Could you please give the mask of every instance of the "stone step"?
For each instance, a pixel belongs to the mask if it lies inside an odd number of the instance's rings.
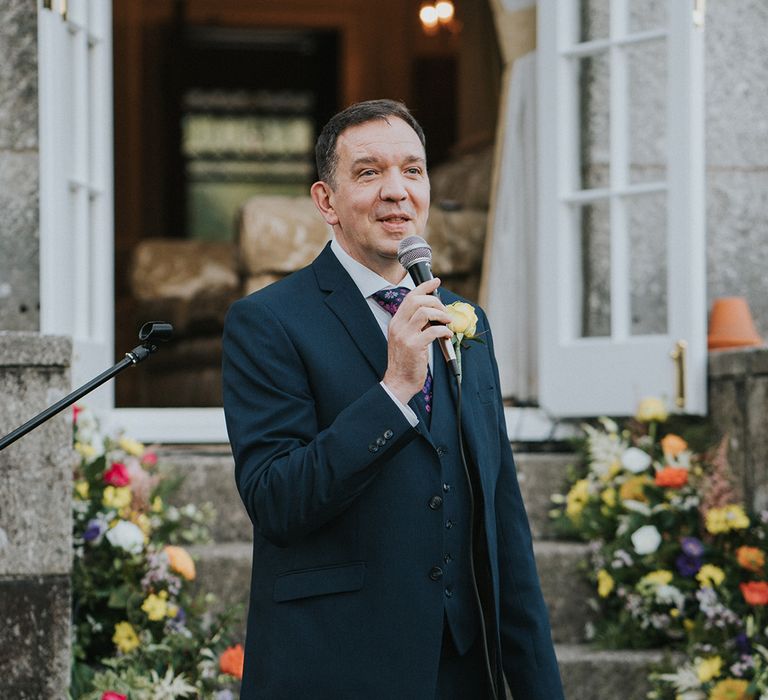
[[[554,640],[559,643],[577,643],[583,641],[585,625],[594,616],[586,602],[593,593],[579,572],[579,564],[585,555],[586,545],[551,542],[537,542],[535,549],[544,595],[548,605]],[[247,607],[251,568],[251,544],[232,542],[191,547],[190,549],[197,561],[198,583],[202,590],[214,592],[220,600],[221,606],[242,605],[244,614]]]
[[[610,651],[596,650],[584,644],[562,643],[555,644],[567,700],[644,700],[648,690],[647,675],[652,666],[664,660],[662,651]],[[238,638],[244,638],[250,575],[251,546],[246,543],[228,543],[215,545],[197,546],[190,548],[197,561],[198,583],[202,590],[214,592],[219,597],[220,605],[241,604],[241,623],[238,627]],[[580,548],[579,545],[563,545],[559,543],[537,543],[537,555],[546,560],[558,557],[562,560],[570,560],[575,552],[567,551],[567,547]],[[553,623],[556,638],[564,639],[562,624],[567,625],[565,608],[554,606]],[[570,571],[562,570],[563,576],[558,594],[575,587]],[[556,581],[541,577],[546,592]],[[573,625],[574,631],[583,625]]]
[[[665,653],[660,650],[631,651],[625,650],[597,650],[585,645],[557,645],[556,650],[565,692],[565,697],[570,700],[645,700],[650,687],[647,678],[653,667],[665,659]]]
[[[552,539],[556,537],[549,514],[553,507],[551,496],[556,493],[563,493],[568,466],[576,462],[577,457],[571,453],[529,453],[517,453],[515,457],[521,491],[526,508],[533,536],[538,539]]]
[[[251,537],[251,525],[236,489],[234,479],[234,462],[228,445],[212,445],[208,446],[164,446],[158,452],[160,459],[173,468],[174,472],[183,475],[185,479],[174,501],[179,504],[211,501],[219,516],[211,534],[217,542],[248,541]],[[562,492],[567,467],[575,461],[574,455],[555,453],[520,453],[516,458],[520,484],[533,535],[538,539],[553,539],[555,534],[550,523],[549,512],[552,508],[551,495],[556,492]]]

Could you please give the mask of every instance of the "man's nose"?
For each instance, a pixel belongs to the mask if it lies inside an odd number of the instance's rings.
[[[402,175],[399,171],[395,172],[388,171],[383,179],[380,194],[381,199],[389,201],[401,201],[407,198],[408,194],[404,179]]]

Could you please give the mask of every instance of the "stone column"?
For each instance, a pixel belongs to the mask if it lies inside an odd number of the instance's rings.
[[[70,655],[71,491],[71,472],[74,454],[72,447],[71,413],[65,411],[0,452],[0,697],[27,700],[66,698],[69,681]],[[0,331],[0,435],[4,435],[69,392],[70,341],[66,338],[41,336],[35,333]]]

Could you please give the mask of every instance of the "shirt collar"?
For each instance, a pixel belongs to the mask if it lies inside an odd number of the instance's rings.
[[[392,288],[399,286],[409,289],[414,289],[414,282],[406,272],[399,285],[394,285],[350,256],[333,237],[330,248],[358,288],[362,295],[366,299],[379,290]]]

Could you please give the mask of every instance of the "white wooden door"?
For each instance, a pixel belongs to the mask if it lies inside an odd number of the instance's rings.
[[[113,211],[111,3],[107,0],[41,0],[38,7],[40,172],[40,241],[41,329],[43,333],[70,335],[73,340],[72,384],[78,386],[113,364]],[[104,412],[112,407],[112,384],[108,383],[87,398],[88,405]]]
[[[540,404],[555,416],[631,415],[640,399],[650,395],[665,398],[669,407],[691,414],[706,413],[706,315],[703,168],[703,8],[694,0],[540,0],[538,5],[539,115],[539,242]],[[679,362],[670,357],[680,346],[686,348]]]

